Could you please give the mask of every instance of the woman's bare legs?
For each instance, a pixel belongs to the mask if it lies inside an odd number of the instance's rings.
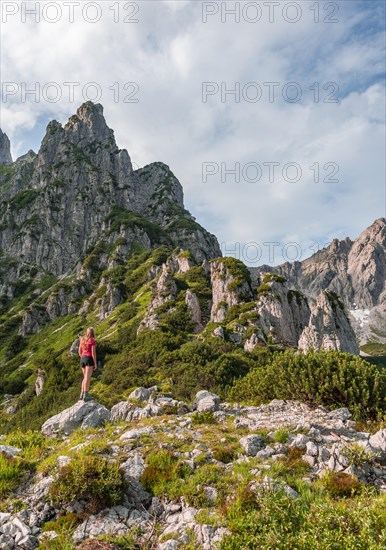
[[[84,388],[85,372],[85,367],[82,367],[83,377],[82,383],[81,386],[81,390],[82,394],[83,394],[85,390]]]
[[[91,377],[92,373],[94,369],[92,366],[87,366],[83,368],[84,376],[83,382],[82,385],[82,391],[84,392],[88,392],[90,387]]]

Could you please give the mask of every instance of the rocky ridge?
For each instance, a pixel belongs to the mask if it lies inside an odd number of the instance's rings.
[[[231,533],[226,525],[213,526],[200,519],[201,507],[208,508],[216,515],[216,505],[221,501],[218,483],[209,480],[191,490],[191,494],[174,498],[166,496],[156,497],[143,484],[151,453],[167,452],[187,468],[192,476],[203,468],[212,468],[229,481],[228,501],[232,500],[232,486],[240,481],[234,471],[243,463],[248,476],[248,487],[252,494],[280,492],[290,499],[300,499],[299,492],[275,474],[274,462],[285,464],[288,456],[298,457],[306,471],[302,479],[311,486],[328,471],[341,473],[361,484],[374,486],[382,493],[386,492],[386,430],[382,429],[372,435],[358,430],[346,408],[329,411],[322,407],[312,408],[301,402],[275,400],[259,407],[246,407],[236,404],[222,403],[214,393],[199,391],[192,406],[159,394],[156,387],[134,389],[128,400],[117,404],[109,411],[96,402],[80,402],[47,421],[42,427],[43,434],[56,438],[55,453],[49,475],[34,474],[16,490],[15,496],[25,500],[24,510],[15,511],[10,500],[9,510],[0,512],[0,548],[36,548],[40,542],[58,538],[56,530],[45,530],[41,527],[48,521],[54,521],[63,513],[79,514],[80,519],[72,534],[72,542],[78,545],[102,535],[129,534],[135,526],[137,542],[163,550],[173,550],[193,541],[197,547],[209,550],[216,548],[216,544]],[[102,455],[118,465],[127,485],[121,504],[89,514],[87,496],[68,502],[60,509],[52,503],[50,490],[66,466],[79,459],[78,453],[91,448],[102,437],[106,442]],[[7,456],[23,456],[23,450],[5,443],[0,450]],[[207,414],[201,418],[211,422],[210,426],[195,423],[195,417]],[[231,448],[230,456],[218,454],[219,442],[225,450]],[[71,434],[76,434],[77,445],[72,444]],[[109,421],[115,422],[109,430]],[[82,437],[82,429],[88,429]]]
[[[386,343],[386,218],[378,218],[353,241],[349,238],[342,240],[334,239],[329,245],[303,261],[288,262],[274,267],[266,265],[251,269],[252,279],[256,278],[261,272],[271,272],[285,277],[291,287],[304,293],[312,299],[316,299],[320,292],[327,290],[335,292],[341,299],[349,313],[350,319],[361,345],[368,342]]]
[[[229,338],[236,343],[243,343],[245,350],[250,350],[259,345],[270,343],[307,350],[333,349],[358,354],[359,351],[354,333],[342,303],[334,293],[321,292],[315,303],[310,305],[309,300],[304,294],[292,290],[284,277],[262,272],[252,283],[239,264],[228,259],[211,261],[211,283],[213,294],[211,321],[219,323],[226,321]],[[218,335],[223,335],[223,331],[217,331]]]
[[[188,248],[200,259],[215,257],[221,254],[216,238],[204,230],[184,207],[182,186],[166,164],[155,162],[137,170],[133,169],[129,153],[124,149],[118,149],[113,130],[106,125],[102,105],[88,102],[80,107],[64,126],[54,120],[48,124],[45,136],[37,154],[31,151],[14,162],[4,152],[3,159],[7,164],[0,175],[0,245],[8,270],[2,270],[0,281],[0,292],[12,298],[15,290],[14,281],[27,276],[32,271],[42,273],[48,272],[59,277],[79,270],[83,260],[101,240],[112,247],[117,239],[126,241],[126,251],[139,244],[147,248],[162,244]],[[6,147],[8,137],[1,133],[1,143]]]

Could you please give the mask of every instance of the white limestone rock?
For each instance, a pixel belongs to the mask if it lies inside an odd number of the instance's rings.
[[[82,428],[92,428],[104,425],[105,422],[110,420],[110,411],[105,407],[95,401],[84,401],[80,400],[72,406],[58,414],[48,419],[42,426],[41,430],[44,436],[54,436],[60,433],[67,435],[71,434],[75,429]]]

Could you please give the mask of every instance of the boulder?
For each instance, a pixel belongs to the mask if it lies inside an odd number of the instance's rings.
[[[141,402],[146,401],[148,401],[150,397],[150,390],[143,387],[139,387],[134,390],[133,390],[129,396],[129,400],[130,399],[136,400]]]
[[[248,456],[256,456],[257,452],[261,450],[265,445],[265,441],[263,436],[259,434],[252,434],[244,437],[240,440],[240,444]]]
[[[71,345],[70,352],[73,355],[78,355],[79,351],[80,338],[76,338]]]
[[[369,438],[369,442],[372,448],[375,449],[378,454],[380,454],[381,459],[385,459],[386,457],[386,429],[381,429]]]
[[[308,442],[309,442],[309,438],[305,435],[300,433],[293,438],[294,439],[290,438],[290,447],[294,447],[298,449],[305,449]]]
[[[145,427],[143,428],[133,429],[126,432],[120,436],[120,440],[129,440],[141,438],[142,435],[149,434],[153,432],[153,430],[149,427]]]
[[[330,419],[337,420],[345,421],[350,419],[352,415],[349,410],[345,407],[341,408],[331,411],[328,415]]]
[[[0,445],[0,453],[3,453],[9,456],[14,456],[22,450],[18,448],[13,446],[7,445]]]
[[[133,404],[126,401],[123,401],[116,404],[112,407],[111,412],[110,420],[113,422],[119,420],[125,420],[130,411],[134,408]]]
[[[224,328],[221,326],[219,326],[215,328],[213,332],[213,335],[219,337],[223,339],[225,338]]]
[[[265,459],[277,454],[278,451],[270,446],[266,446],[266,447],[258,451],[255,456],[258,458],[262,458]]]
[[[160,397],[156,399],[154,403],[159,407],[176,407],[179,405],[179,401],[174,399],[170,397]]]
[[[205,390],[200,390],[196,395],[195,401],[193,405],[193,409],[202,412],[217,411],[220,407],[220,398],[216,395],[210,392]]]
[[[107,408],[95,401],[81,401],[74,404],[73,406],[50,418],[43,424],[41,430],[44,436],[55,436],[59,434],[69,435],[75,430],[79,428],[94,428],[104,425],[105,422],[110,420],[110,412]]]
[[[129,459],[120,466],[120,467],[124,474],[125,479],[128,480],[134,479],[139,481],[143,473],[145,468],[145,464],[143,459],[140,454],[135,454],[131,457]]]

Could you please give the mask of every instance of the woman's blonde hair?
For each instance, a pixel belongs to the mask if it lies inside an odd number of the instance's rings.
[[[92,327],[88,327],[86,331],[83,337],[82,336],[82,341],[85,342],[91,338],[95,338],[94,328]]]

